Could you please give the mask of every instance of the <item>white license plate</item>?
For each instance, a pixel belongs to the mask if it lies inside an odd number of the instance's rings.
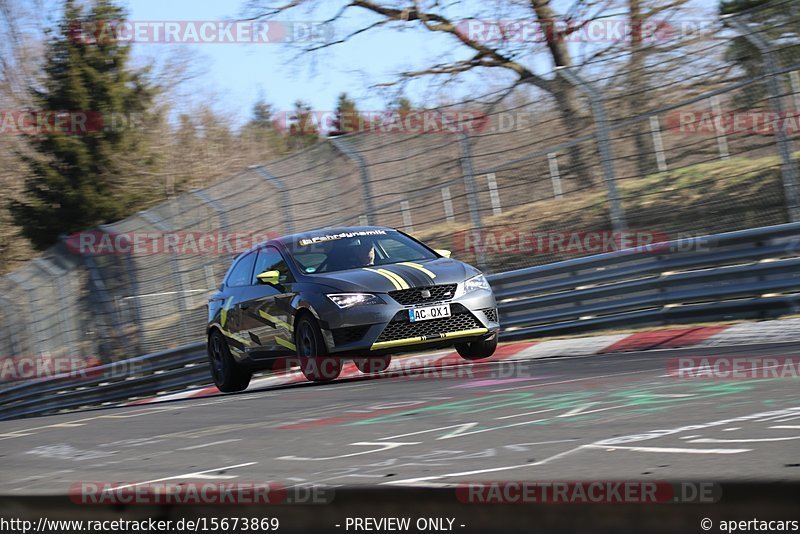
[[[420,307],[409,309],[410,322],[414,322],[435,319],[449,317],[451,316],[449,304],[438,305],[425,307]]]

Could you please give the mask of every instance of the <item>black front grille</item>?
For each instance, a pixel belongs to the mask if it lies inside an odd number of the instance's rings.
[[[450,300],[454,297],[457,285],[455,284],[442,284],[444,285],[427,286],[389,292],[389,295],[399,303],[403,305],[421,304],[424,303]]]
[[[456,314],[450,317],[417,322],[401,321],[393,321],[388,324],[377,340],[377,342],[391,341],[408,338],[417,337],[435,337],[441,334],[473,329],[478,328],[482,328],[482,326],[472,314],[467,312]]]
[[[485,315],[488,321],[493,322],[497,322],[498,320],[497,308],[488,308],[486,309],[481,310]]]

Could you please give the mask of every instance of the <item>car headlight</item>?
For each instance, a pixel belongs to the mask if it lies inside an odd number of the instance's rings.
[[[344,309],[359,305],[380,304],[384,303],[379,297],[373,294],[363,293],[348,293],[344,294],[329,294],[326,296],[340,308]]]
[[[483,274],[480,274],[476,276],[469,279],[464,282],[464,294],[475,290],[492,290],[487,280]]]

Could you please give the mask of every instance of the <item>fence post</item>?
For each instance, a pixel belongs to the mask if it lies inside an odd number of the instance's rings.
[[[8,338],[10,343],[11,355],[16,356],[22,355],[23,350],[20,340],[19,335],[23,328],[19,320],[22,314],[14,313],[14,307],[11,302],[6,298],[0,295],[0,303],[2,303],[4,307],[3,316],[4,321],[3,326],[7,330],[9,334]],[[13,319],[13,324],[7,319]]]
[[[720,132],[718,128],[715,128],[715,137],[717,141],[718,149],[721,160],[730,160],[730,154],[727,136],[724,127]],[[718,118],[722,118],[723,115],[719,96],[715,95],[709,98],[709,103],[712,113],[712,117]]]
[[[288,190],[284,181],[278,178],[266,170],[263,165],[253,165],[248,168],[258,173],[268,181],[279,191],[281,198],[281,207],[284,219],[284,226],[289,234],[294,233],[294,224],[290,200]],[[213,205],[209,199],[209,204]]]
[[[414,233],[413,223],[411,214],[410,203],[406,200],[400,201],[401,210],[404,228],[405,232],[412,234]]]
[[[125,336],[126,340],[126,348],[130,351],[132,346],[137,353],[141,352],[141,337],[145,331],[145,327],[140,309],[138,303],[133,309],[133,315],[135,324],[139,334],[136,338],[132,345],[131,336]],[[128,254],[123,254],[125,265],[125,271],[128,275],[128,288],[133,296],[139,294],[138,282],[136,277],[137,269],[134,262],[132,253]],[[95,286],[105,292],[109,292],[105,286],[102,275],[99,268],[94,260],[81,252],[79,252],[84,264],[90,271],[90,275],[94,275],[101,285]],[[116,231],[108,225],[101,224],[96,227],[104,233],[111,235]],[[119,314],[113,314],[115,327],[122,331],[122,323],[116,319]],[[110,299],[107,297],[102,300],[105,302]],[[128,244],[133,246],[128,237]],[[119,343],[115,338],[115,343]]]
[[[176,296],[178,303],[180,312],[184,318],[188,313],[191,306],[186,302],[190,298],[184,286],[184,278],[180,262],[176,254],[170,254],[170,261],[173,265],[173,274],[176,285]],[[172,231],[172,227],[164,222],[161,218],[152,213],[145,211],[137,213],[141,218],[163,233],[168,233]],[[187,322],[182,320],[178,322],[181,325],[184,335],[188,333],[186,330]]]
[[[626,229],[625,216],[617,190],[612,150],[609,134],[609,127],[602,94],[591,85],[576,74],[568,67],[557,67],[556,71],[563,76],[566,80],[589,98],[591,105],[596,127],[596,135],[605,184],[608,192],[612,229],[616,232],[621,232]]]
[[[482,231],[483,227],[475,182],[474,169],[473,171],[471,148],[469,137],[463,132],[459,132],[460,160],[466,189],[468,206],[473,231]],[[476,247],[476,261],[481,271],[486,269],[485,255],[483,247]]]
[[[219,202],[211,197],[206,190],[192,190],[191,194],[210,207],[216,214],[219,222],[218,231],[221,233],[223,229],[228,229],[228,222],[227,213]],[[204,270],[207,284],[210,290],[217,287],[216,280],[217,278],[214,269],[215,262],[213,260],[205,263]],[[221,254],[219,255],[213,255],[222,268],[224,274],[226,266],[230,263],[230,257]],[[236,255],[233,251],[231,255]]]
[[[3,328],[8,329],[11,354],[15,356],[21,356],[25,350],[24,343],[26,337],[30,341],[30,336],[22,335],[22,339],[19,338],[24,329],[30,331],[31,321],[26,319],[31,316],[23,313],[19,304],[11,301],[7,296],[11,294],[4,286],[2,289],[3,294],[0,298],[0,303],[3,303]],[[15,283],[8,274],[2,277],[10,283]]]
[[[365,213],[364,217],[365,225],[369,225],[371,219],[375,214],[369,174],[366,163],[360,153],[355,150],[341,137],[331,137],[329,140],[333,146],[348,158],[357,163],[362,184],[362,188],[364,199]]]
[[[27,281],[22,276],[19,271],[13,271],[7,275],[8,279],[17,285],[24,291],[28,301],[29,314],[26,323],[26,327],[32,334],[32,338],[35,342],[31,344],[32,353],[41,354],[51,353],[49,340],[45,338],[39,322],[43,314],[37,312],[37,307],[35,299],[36,291],[34,287]]]
[[[789,73],[790,79],[790,83],[792,92],[793,108],[793,112],[796,113],[800,112],[800,73],[796,70],[794,70]]]
[[[770,97],[770,104],[773,112],[778,118],[778,126],[775,133],[779,153],[782,162],[781,171],[784,189],[790,221],[795,222],[800,220],[800,208],[798,204],[798,194],[797,190],[798,176],[797,168],[792,158],[792,145],[783,128],[785,119],[781,99],[781,89],[778,74],[778,66],[774,52],[768,42],[762,35],[752,31],[741,21],[732,16],[723,16],[723,23],[731,27],[758,49],[763,61],[763,68]]]
[[[75,313],[71,313],[67,308],[68,299],[66,291],[66,284],[71,282],[63,279],[66,271],[52,262],[42,258],[34,258],[31,262],[48,275],[49,280],[56,290],[59,299],[58,308],[59,319],[62,326],[58,328],[58,334],[62,335],[65,342],[63,347],[59,347],[59,349],[65,349],[67,353],[71,352],[78,341],[75,334],[77,329],[76,318]]]
[[[442,199],[446,220],[449,223],[454,223],[455,221],[454,210],[449,186],[444,186],[441,190]]]
[[[649,119],[650,126],[656,158],[657,168],[659,172],[666,172],[668,169],[660,126],[660,122],[658,116],[651,116]]]
[[[553,152],[547,154],[549,171],[552,185],[554,198],[557,200],[561,200],[563,198],[563,194],[558,163],[557,157],[557,153]]]
[[[502,214],[502,210],[499,192],[496,179],[496,173],[490,173],[486,175],[492,209],[492,214],[496,216]]]

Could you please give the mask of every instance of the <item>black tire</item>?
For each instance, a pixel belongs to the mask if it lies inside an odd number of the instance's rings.
[[[310,315],[304,315],[295,326],[295,337],[296,353],[299,360],[301,371],[307,380],[315,382],[327,382],[335,379],[340,375],[342,368],[342,361],[338,358],[328,356],[328,352],[321,332],[315,320]]]
[[[497,347],[498,337],[496,334],[487,339],[466,343],[456,343],[455,346],[456,350],[461,357],[467,360],[478,360],[487,358],[493,355]]]
[[[237,365],[231,353],[227,342],[224,336],[217,330],[213,330],[208,340],[207,349],[212,379],[219,390],[227,393],[245,390],[248,386],[252,377],[252,371]]]
[[[366,374],[373,373],[378,373],[386,371],[391,363],[391,355],[385,355],[374,357],[354,358],[353,360],[356,366],[361,372]]]

